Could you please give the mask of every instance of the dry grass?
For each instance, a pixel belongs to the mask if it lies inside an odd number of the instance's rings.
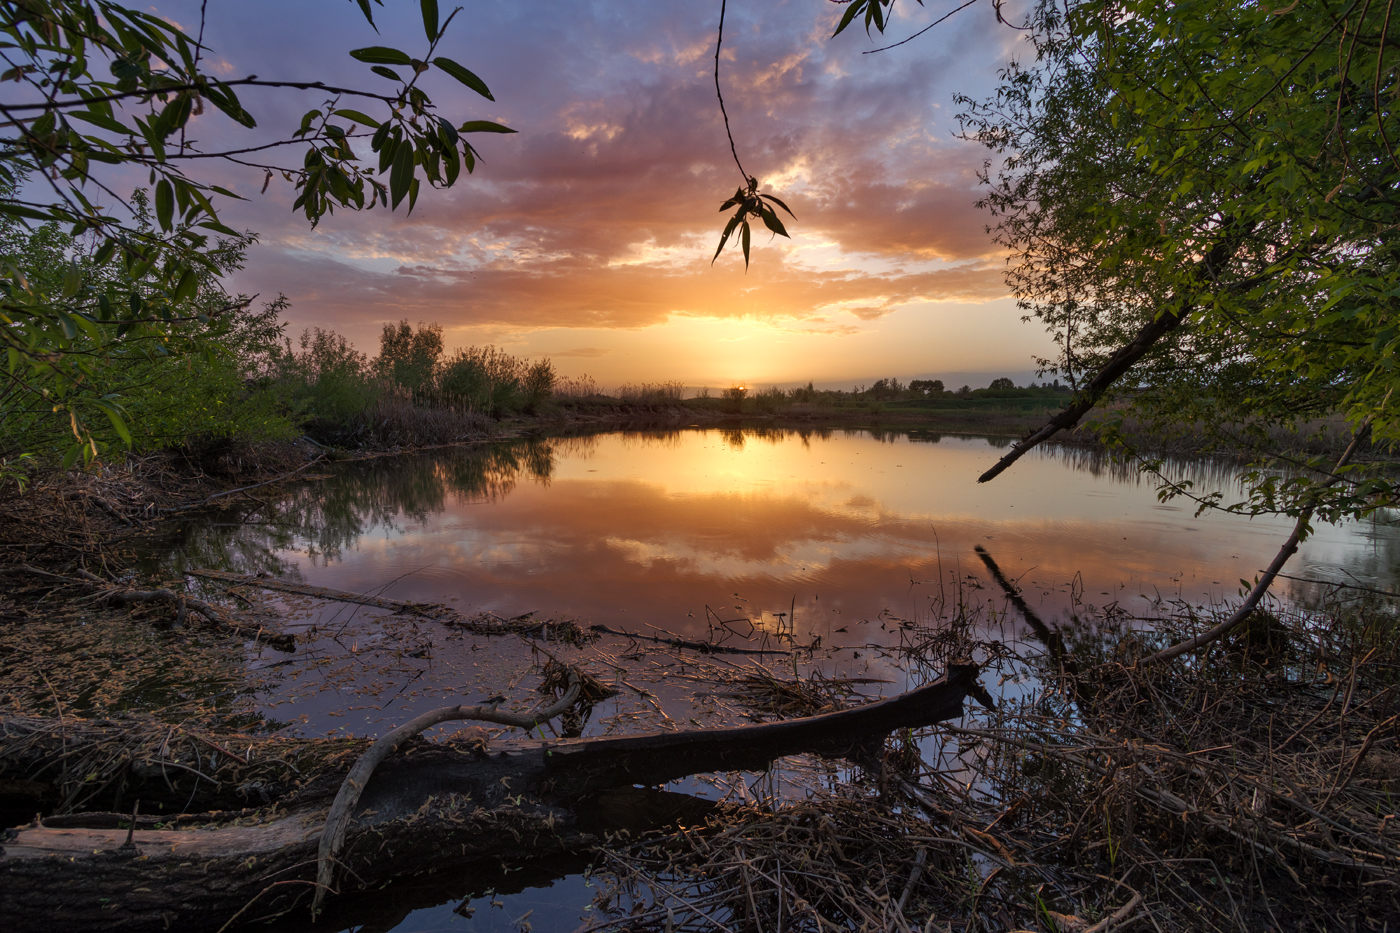
[[[640,930],[1034,930],[1056,933],[1108,930],[1381,930],[1400,921],[1400,811],[1400,666],[1392,607],[1334,598],[1321,605],[1256,620],[1251,629],[1190,663],[1143,673],[1130,666],[1147,641],[1166,638],[1134,631],[1123,618],[1099,617],[1069,641],[1069,651],[1015,652],[1000,642],[973,644],[971,627],[910,627],[906,650],[925,659],[977,651],[1004,677],[1038,680],[1040,688],[980,719],[893,737],[880,761],[865,762],[866,777],[801,803],[723,811],[708,826],[612,846],[601,868],[597,928]],[[754,685],[765,696],[786,698],[809,689],[804,682],[767,683]],[[1207,624],[1193,612],[1180,625]]]
[[[684,396],[685,386],[680,382],[667,381],[659,383],[625,384],[618,389],[617,397],[624,402],[656,403],[679,402]]]
[[[492,432],[492,422],[486,415],[452,404],[435,405],[417,404],[403,396],[390,393],[382,396],[365,410],[352,416],[343,424],[315,423],[308,425],[308,431],[325,443],[368,449],[389,450],[448,444],[488,437]]]

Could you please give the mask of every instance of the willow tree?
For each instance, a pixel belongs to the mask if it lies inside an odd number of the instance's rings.
[[[1189,422],[1233,445],[1254,443],[1266,455],[1270,427],[1299,427],[1336,414],[1384,445],[1399,439],[1396,354],[1400,344],[1400,177],[1397,67],[1400,63],[1400,20],[1392,21],[1390,5],[1301,0],[1277,11],[1255,2],[1086,2],[1037,6],[1028,27],[1036,58],[1007,68],[993,100],[967,103],[963,129],[1000,157],[987,179],[994,234],[1011,255],[1008,279],[1022,306],[1054,332],[1060,353],[1045,365],[1070,377],[1079,394],[1065,412],[1021,444],[983,478],[989,480],[1037,442],[1079,422],[1091,407],[1110,398],[1154,424]],[[1337,471],[1318,462],[1285,480],[1267,469],[1256,472],[1244,510],[1359,516],[1394,501],[1394,486],[1383,479],[1336,483]]]
[[[1237,612],[1214,630],[1153,657],[1160,661],[1206,642],[1246,617],[1317,518],[1361,517],[1397,503],[1396,483],[1353,462],[1358,449],[1400,441],[1400,365],[1400,112],[1400,21],[1393,0],[1298,0],[1277,7],[1263,0],[1040,0],[1022,24],[1033,56],[1007,67],[991,100],[961,98],[963,134],[990,147],[985,200],[996,241],[1009,252],[1008,281],[1022,308],[1053,332],[1060,352],[1041,366],[1068,377],[1076,393],[1067,408],[1020,442],[979,479],[988,482],[1049,436],[1078,425],[1096,406],[1116,402],[1095,427],[1121,450],[1132,452],[1118,424],[1129,412],[1158,428],[1189,424],[1224,444],[1257,452],[1244,501],[1223,504],[1218,493],[1197,497],[1203,506],[1293,516],[1294,530]],[[1271,430],[1307,428],[1330,416],[1351,424],[1352,441],[1335,463],[1319,458],[1277,469],[1283,452],[1270,447]],[[857,23],[884,33],[894,0],[851,0],[836,32]],[[1163,495],[1194,492],[1164,479]]]
[[[226,271],[219,258],[242,236],[219,220],[219,208],[238,195],[213,183],[211,167],[231,163],[263,173],[263,188],[281,178],[296,189],[294,208],[313,226],[336,209],[412,208],[423,186],[448,187],[475,167],[477,153],[467,134],[514,131],[488,120],[450,120],[438,112],[423,84],[439,74],[489,100],[493,97],[482,79],[444,53],[444,36],[460,8],[441,15],[436,0],[420,0],[424,38],[413,52],[373,44],[347,53],[367,68],[364,80],[347,87],[272,78],[217,76],[208,67],[218,36],[206,36],[203,20],[187,34],[152,13],[110,0],[0,0],[0,79],[7,87],[0,102],[0,216],[9,224],[54,225],[85,248],[62,258],[57,274],[29,276],[15,262],[0,263],[0,430],[10,414],[46,410],[64,420],[72,434],[65,462],[98,454],[91,421],[106,419],[121,437],[130,438],[123,402],[111,377],[136,359],[193,351],[220,352],[220,347],[199,339],[212,318],[238,313],[248,302],[230,295],[219,308],[198,303],[200,284]],[[293,126],[265,133],[238,94],[248,88],[311,93],[322,100]],[[225,148],[205,147],[188,130],[217,120],[248,134]],[[134,170],[149,184],[153,222],[146,224],[139,207],[114,186]],[[371,0],[354,0],[373,27]]]

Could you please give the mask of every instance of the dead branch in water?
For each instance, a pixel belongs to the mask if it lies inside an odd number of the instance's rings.
[[[1290,557],[1295,553],[1316,509],[1318,497],[1322,491],[1342,481],[1345,477],[1344,470],[1364,438],[1369,435],[1373,415],[1368,415],[1355,432],[1350,443],[1333,468],[1329,479],[1314,490],[1308,504],[1298,517],[1293,529],[1270,564],[1256,582],[1240,606],[1224,621],[1205,632],[1182,641],[1141,660],[1138,665],[1145,667],[1163,663],[1212,643],[1236,628],[1251,616]]]
[[[759,649],[721,645],[706,641],[687,639],[677,636],[667,637],[648,635],[616,629],[600,624],[594,624],[588,629],[592,632],[607,634],[679,648],[695,650],[703,654],[779,655],[792,655],[792,651],[788,649],[773,649],[763,648]]]
[[[201,569],[184,571],[190,575],[231,585],[240,585],[387,610],[395,614],[416,616],[476,634],[495,636],[512,634],[540,636],[575,643],[583,640],[583,629],[571,620],[535,619],[533,611],[507,619],[486,611],[469,617],[443,604],[395,600],[376,595],[355,593],[283,580],[268,576],[256,576]]]

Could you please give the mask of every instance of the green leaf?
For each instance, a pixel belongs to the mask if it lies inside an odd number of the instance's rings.
[[[421,8],[425,32],[430,42],[436,40],[439,32],[439,20],[438,5],[436,0],[421,0]]]
[[[431,61],[434,65],[446,72],[460,82],[487,99],[494,101],[494,98],[486,84],[472,72],[454,61],[444,57],[436,57]]]
[[[408,192],[414,177],[414,147],[410,141],[403,141],[396,148],[390,175],[391,207],[395,210],[403,198]]]
[[[114,429],[128,447],[132,446],[132,438],[120,408],[114,404],[101,400],[93,400],[93,404],[107,416]]]
[[[0,200],[0,214],[6,214],[14,216],[45,221],[53,219],[51,214],[6,201]]]
[[[338,109],[332,112],[336,116],[348,119],[373,129],[377,129],[381,126],[380,122],[375,120],[359,111],[350,109]]]
[[[158,221],[162,229],[167,231],[172,229],[174,202],[173,187],[168,179],[162,178],[156,186],[155,193],[156,212]]]
[[[71,468],[82,454],[86,447],[85,443],[79,442],[69,447],[62,458],[61,465],[62,469],[66,470]]]
[[[211,190],[220,195],[240,200],[248,200],[230,190],[218,185],[210,185],[210,190]]]
[[[213,103],[220,111],[245,127],[256,128],[256,120],[241,105],[232,89],[221,85],[206,87],[204,96]]]
[[[67,114],[68,118],[78,119],[115,133],[126,135],[131,135],[134,131],[109,115],[88,110],[90,111],[75,111]]]
[[[359,61],[371,64],[392,65],[409,65],[412,60],[410,56],[403,52],[392,48],[380,46],[372,46],[350,51],[349,55]]]
[[[186,300],[194,297],[197,289],[197,277],[192,269],[186,269],[180,278],[174,291],[174,298],[178,301]]]
[[[488,132],[506,134],[519,132],[507,126],[489,121],[477,120],[464,122],[459,129],[462,133],[483,132]]]
[[[196,225],[202,228],[209,229],[227,236],[236,237],[241,236],[238,232],[227,226],[219,222],[210,220],[202,222]]]
[[[750,225],[747,221],[743,221],[741,229],[741,237],[742,249],[745,260],[746,271],[749,265],[751,233]]]
[[[788,213],[795,219],[795,215],[787,205],[781,200],[775,196],[767,194],[760,195],[760,197],[776,204]]]
[[[723,232],[712,261],[712,265],[718,258],[731,234],[740,221],[737,216],[730,219]]]
[[[376,32],[379,32],[373,21],[371,8],[368,0],[356,0],[364,16],[371,26],[374,27]]]
[[[773,210],[765,207],[760,206],[760,214],[767,228],[776,234],[789,238],[789,235],[781,221]]]
[[[381,66],[376,65],[371,68],[371,71],[376,74],[401,83],[403,79],[395,72],[391,69]]]
[[[388,136],[382,145],[377,147],[379,154],[378,172],[382,173],[388,169],[392,163],[395,152],[402,143],[400,135],[396,129],[392,135]]]
[[[862,9],[868,0],[851,0],[838,26],[832,36],[833,38],[845,30]]]

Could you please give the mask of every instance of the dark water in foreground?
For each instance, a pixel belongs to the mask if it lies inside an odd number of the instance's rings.
[[[1020,588],[1031,607],[1050,623],[1112,605],[1146,620],[1176,599],[1199,605],[1230,598],[1272,558],[1290,523],[1213,514],[1196,518],[1190,501],[1159,502],[1151,484],[1089,453],[1058,447],[1032,453],[994,483],[979,486],[975,477],[999,456],[1008,441],[916,433],[691,430],[516,441],[352,464],[298,485],[281,498],[194,522],[152,553],[167,568],[266,573],[315,585],[514,616],[530,611],[638,632],[665,632],[747,646],[820,645],[803,668],[875,680],[866,694],[898,692],[918,678],[892,650],[907,622],[930,625],[952,604],[977,612],[992,636],[1015,641],[1022,625],[975,549],[981,547]],[[257,657],[262,684],[251,704],[302,734],[377,734],[429,708],[500,692],[525,698],[537,680],[536,656],[522,639],[473,638],[424,621],[389,620],[364,607],[314,604],[291,597],[281,600],[311,643],[293,658]],[[597,712],[586,735],[744,721],[738,709],[698,688],[717,662],[680,658],[610,636],[592,646],[555,651],[629,687]],[[475,899],[471,919],[452,911],[463,894],[517,887],[519,875],[420,893],[364,928],[404,931],[574,929],[592,894],[575,866],[552,886]],[[1288,569],[1295,576],[1389,587],[1400,561],[1395,528],[1376,523],[1320,527]],[[1193,477],[1198,491],[1239,491],[1231,466],[1204,461],[1167,464],[1174,475]],[[683,789],[716,797],[751,792],[752,775],[686,781]],[[785,794],[802,793],[802,779],[794,775]]]

